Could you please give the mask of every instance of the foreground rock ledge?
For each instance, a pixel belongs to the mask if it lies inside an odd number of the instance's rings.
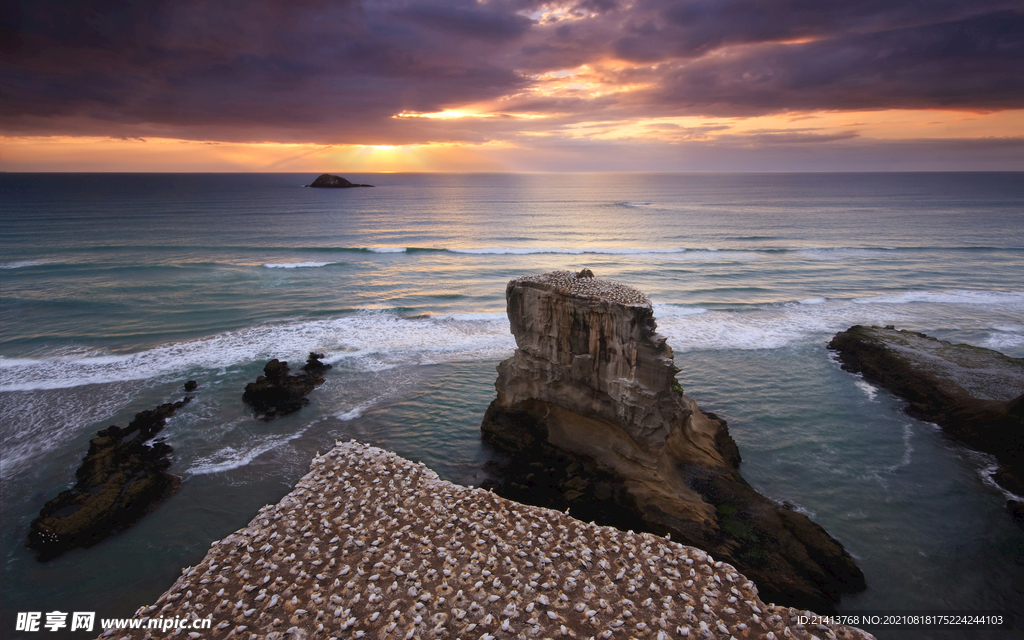
[[[560,512],[518,504],[485,491],[441,481],[433,471],[386,451],[350,441],[313,460],[309,473],[277,505],[264,507],[248,526],[214,543],[201,564],[189,568],[154,605],[138,609],[137,619],[211,618],[212,630],[202,630],[202,638],[288,639],[513,638],[731,638],[873,638],[862,630],[837,625],[797,627],[796,618],[809,612],[762,603],[753,584],[731,566],[700,551],[650,534],[624,533],[613,528],[583,523]],[[163,638],[163,632],[140,629],[111,632],[112,638]]]
[[[562,509],[605,524],[663,534],[704,549],[732,563],[756,582],[764,598],[803,608],[832,611],[843,594],[865,589],[864,575],[841,545],[811,520],[758,494],[739,474],[740,454],[723,420],[701,411],[677,384],[673,351],[657,332],[651,304],[645,295],[631,287],[596,278],[586,269],[578,274],[556,272],[511,280],[506,291],[509,321],[518,346],[514,356],[498,365],[497,396],[486,412],[481,428],[485,439],[511,456],[508,463],[491,469],[499,479],[490,487],[510,499]]]
[[[993,478],[1006,490],[1018,496],[1024,496],[1024,359],[1009,357],[996,351],[964,344],[953,344],[916,332],[884,327],[857,325],[836,335],[828,346],[838,354],[844,370],[861,374],[867,381],[880,385],[909,402],[905,412],[917,418],[937,423],[947,433],[968,446],[996,457],[1000,464]],[[1011,500],[1007,506],[1018,522],[1024,524],[1024,502]]]

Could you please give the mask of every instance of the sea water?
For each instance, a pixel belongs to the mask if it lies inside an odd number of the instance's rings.
[[[98,617],[125,617],[169,587],[183,567],[199,563],[210,543],[247,523],[262,504],[276,502],[335,440],[357,438],[427,464],[449,481],[478,485],[492,453],[480,442],[479,422],[494,393],[495,365],[516,348],[505,317],[504,285],[515,276],[582,267],[650,294],[660,329],[675,351],[680,383],[703,408],[726,418],[743,457],[742,474],[760,493],[805,512],[845,545],[867,575],[868,591],[844,598],[840,611],[1024,611],[1024,534],[1003,511],[1007,497],[989,480],[993,460],[955,445],[934,426],[905,416],[901,401],[841,369],[825,346],[834,333],[856,324],[891,325],[1024,357],[1024,175],[991,173],[911,174],[346,174],[377,187],[340,190],[306,189],[314,175],[72,175],[0,174],[0,562],[0,635],[11,638],[17,611],[95,611]],[[195,399],[171,418],[162,434],[174,449],[172,472],[184,478],[180,490],[132,528],[97,545],[39,564],[23,545],[28,525],[45,502],[69,486],[96,430],[183,395],[182,382],[197,380]],[[241,400],[242,390],[272,357],[299,365],[315,349],[334,367],[302,411],[268,422],[256,420]],[[963,632],[873,629],[880,638],[964,638]],[[970,637],[1016,637],[1019,631],[993,630]]]

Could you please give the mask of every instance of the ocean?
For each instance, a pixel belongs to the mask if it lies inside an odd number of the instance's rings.
[[[514,276],[581,267],[647,292],[679,366],[678,381],[702,408],[726,418],[743,457],[742,474],[763,495],[796,505],[843,543],[866,573],[868,591],[844,599],[839,611],[1024,612],[1024,534],[1003,511],[1007,497],[989,480],[993,460],[952,443],[934,426],[903,415],[900,400],[841,370],[825,346],[833,334],[856,324],[888,324],[1024,357],[1024,173],[734,174],[343,174],[374,189],[303,189],[316,176],[301,174],[0,174],[0,636],[12,637],[17,612],[92,611],[103,618],[126,617],[169,587],[183,567],[199,563],[210,543],[247,523],[263,504],[276,502],[308,468],[312,456],[352,437],[428,464],[446,480],[477,485],[492,454],[480,441],[479,422],[494,393],[495,366],[516,348],[504,313],[504,286]],[[175,451],[171,472],[184,478],[180,491],[130,529],[94,547],[39,564],[23,545],[28,525],[45,502],[73,484],[75,470],[97,430],[184,395],[181,384],[192,378],[200,384],[194,400],[171,419],[162,433]],[[299,365],[315,349],[334,367],[302,411],[268,422],[256,420],[241,400],[242,389],[275,357]],[[964,632],[868,627],[880,638],[959,638]],[[1012,630],[971,631],[976,638],[1021,638],[1024,616]]]

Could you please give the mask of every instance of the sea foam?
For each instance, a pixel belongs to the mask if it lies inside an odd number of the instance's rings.
[[[932,303],[966,305],[1024,305],[1024,292],[1018,291],[991,291],[956,290],[952,291],[911,291],[889,294],[885,294],[855,299],[854,302],[861,304],[893,304]]]
[[[0,263],[0,269],[16,269],[46,264],[46,261],[16,261],[14,262],[6,262]]]
[[[486,319],[464,319],[437,317],[407,319],[388,312],[365,311],[342,317],[259,326],[223,333],[193,341],[170,343],[136,353],[6,359],[0,360],[0,384],[4,391],[69,388],[87,384],[107,383],[181,375],[198,369],[217,370],[275,357],[302,360],[310,350],[325,352],[327,363],[345,359],[353,366],[370,370],[403,364],[427,364],[457,360],[498,358],[511,353],[515,346],[505,319],[497,314],[486,314]]]
[[[267,263],[262,266],[269,268],[282,268],[286,269],[301,268],[315,268],[322,267],[334,264],[339,264],[336,262],[325,262],[303,261],[305,262],[281,263]]]

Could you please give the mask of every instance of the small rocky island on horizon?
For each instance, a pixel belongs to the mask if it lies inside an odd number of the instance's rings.
[[[374,187],[374,185],[353,183],[346,179],[340,176],[325,173],[320,175],[310,184],[305,186],[315,188],[342,188],[365,187]]]
[[[729,562],[754,581],[763,600],[820,611],[834,610],[842,594],[865,590],[864,575],[840,543],[807,517],[759,494],[739,474],[740,454],[724,420],[703,411],[679,387],[672,349],[658,332],[649,298],[634,288],[597,278],[586,269],[578,274],[562,271],[513,279],[506,288],[509,321],[518,346],[514,356],[498,365],[497,396],[486,412],[481,428],[484,439],[509,456],[508,463],[490,467],[497,480],[489,484],[499,495],[513,500],[571,512],[584,520],[663,535],[701,549]]]

